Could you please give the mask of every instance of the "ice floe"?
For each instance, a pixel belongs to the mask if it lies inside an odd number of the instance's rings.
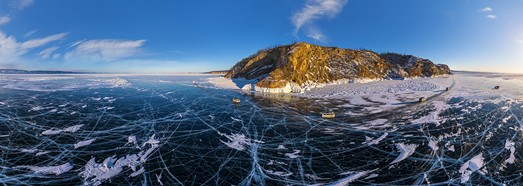
[[[91,139],[78,142],[74,145],[74,149],[75,149],[89,145],[95,141],[97,139],[95,138],[93,139]]]
[[[258,143],[264,143],[263,141],[253,140],[252,140],[248,138],[243,134],[233,134],[229,135],[222,133],[218,133],[222,136],[226,137],[229,141],[226,142],[221,140],[220,141],[224,144],[231,148],[241,151],[245,150],[247,145],[252,145],[253,142]]]
[[[82,127],[85,125],[81,124],[80,125],[76,125],[62,129],[50,129],[45,131],[40,134],[45,135],[54,135],[59,134],[63,132],[68,132],[73,133],[77,131]]]
[[[507,150],[511,151],[510,152],[509,158],[505,159],[500,168],[500,170],[504,170],[505,169],[507,164],[514,164],[515,162],[515,152],[516,148],[515,147],[515,143],[508,139],[506,139],[505,146],[504,148]]]
[[[449,105],[442,101],[434,101],[433,100],[432,105],[435,109],[435,111],[430,112],[430,114],[426,116],[422,117],[412,121],[412,123],[421,123],[419,124],[428,123],[433,123],[437,125],[435,126],[439,126],[440,124],[439,114],[443,111],[449,108]]]
[[[294,150],[294,152],[292,153],[285,153],[285,157],[286,156],[292,159],[300,157],[300,155],[297,155],[302,151],[300,150]]]
[[[396,148],[397,148],[399,153],[400,153],[397,158],[390,163],[390,164],[394,164],[399,162],[405,159],[414,153],[418,145],[414,144],[409,144],[400,143],[396,144]]]
[[[363,177],[374,171],[360,171],[362,172],[357,172],[348,176],[348,177],[342,179],[337,181],[330,184],[327,185],[329,186],[345,186],[349,185],[349,183],[353,182]]]
[[[379,137],[377,139],[373,139],[366,136],[364,137],[366,137],[366,141],[362,143],[364,144],[371,145],[375,145],[379,144],[379,142],[387,137],[388,133],[385,133],[383,134]]]
[[[482,153],[480,153],[469,160],[462,165],[459,170],[459,173],[461,173],[461,183],[465,183],[468,181],[469,181],[471,174],[475,172],[479,172],[480,174],[484,174],[488,172],[485,169],[481,170],[479,170],[483,167],[484,163],[484,158]]]
[[[278,145],[277,149],[280,150],[288,149],[283,145]]]
[[[435,140],[437,139],[430,139],[429,142],[428,146],[435,152],[439,149],[438,143],[439,142]]]
[[[123,157],[117,159],[113,156],[106,158],[102,163],[97,163],[94,157],[90,159],[84,167],[84,170],[80,174],[84,179],[86,185],[101,185],[103,181],[107,180],[119,174],[123,171],[124,167],[128,167],[134,172],[129,175],[132,177],[138,176],[144,172],[143,168],[144,164],[149,157],[153,151],[159,147],[159,141],[155,139],[155,135],[152,135],[148,141],[144,142],[143,148],[148,143],[150,147],[147,150],[138,152],[137,154],[129,154]],[[140,169],[136,170],[139,165]]]
[[[285,177],[293,175],[293,173],[288,172],[274,171],[270,170],[266,170],[267,173],[273,175]]]
[[[35,173],[46,174],[52,174],[59,175],[65,173],[69,171],[73,168],[73,165],[70,163],[66,163],[61,165],[55,166],[49,166],[45,167],[33,166],[18,166],[14,168],[19,168],[28,169],[35,172]]]

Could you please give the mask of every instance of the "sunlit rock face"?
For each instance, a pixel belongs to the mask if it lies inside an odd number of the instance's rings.
[[[228,78],[236,78],[255,79],[259,81],[256,84],[257,90],[266,90],[270,89],[287,90],[278,92],[286,92],[300,90],[313,85],[331,83],[341,80],[372,79],[392,79],[416,77],[428,77],[451,74],[450,68],[446,65],[437,65],[427,59],[418,58],[414,56],[388,53],[381,55],[369,50],[358,50],[344,49],[333,47],[323,47],[301,42],[298,43],[261,50],[257,53],[240,61],[224,76]]]

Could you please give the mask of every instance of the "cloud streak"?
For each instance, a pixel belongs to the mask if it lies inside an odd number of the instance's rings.
[[[75,48],[71,51],[66,53],[64,57],[66,60],[81,59],[87,59],[105,61],[113,61],[123,59],[130,57],[135,56],[141,52],[141,48],[144,44],[146,40],[123,40],[103,39],[98,40],[93,40],[81,41],[74,43],[71,47]]]
[[[11,20],[9,16],[5,15],[7,16],[4,16],[0,17],[0,25],[8,24],[7,23]]]
[[[490,14],[486,16],[488,19],[495,19],[498,17],[495,15]]]
[[[304,27],[306,27],[308,37],[319,41],[325,41],[325,36],[316,28],[312,26],[314,22],[319,19],[326,18],[335,18],[341,11],[347,2],[347,0],[308,0],[303,8],[292,16],[292,22],[295,28],[293,33],[296,34]]]
[[[13,36],[9,36],[0,30],[0,59],[0,63],[3,64],[11,63],[15,63],[19,62],[21,57],[26,54],[30,51],[36,48],[44,46],[52,42],[62,39],[66,36],[66,33],[62,33],[53,35],[47,37],[30,40],[23,42],[18,42]]]
[[[47,48],[43,50],[39,53],[39,56],[43,59],[45,59],[50,58],[53,53],[54,52],[60,47],[50,47],[48,48]]]
[[[493,10],[493,9],[489,7],[486,7],[480,10],[482,12],[492,12]]]
[[[12,13],[17,11],[21,11],[30,6],[35,2],[32,0],[12,0],[8,5],[9,7],[6,15],[0,17],[0,25],[4,25],[10,22],[12,17]]]
[[[68,33],[59,33],[61,34],[57,34],[42,38],[30,40],[27,41],[22,43],[20,46],[23,49],[27,49],[39,47],[47,44],[51,42],[59,40],[64,38],[67,34]]]
[[[488,14],[485,17],[492,20],[497,19],[497,16],[491,13],[494,11],[490,6],[489,8],[488,6],[479,10],[481,11],[479,12],[483,12]]]
[[[30,6],[34,3],[34,0],[15,0],[11,2],[10,7],[14,9],[20,10],[24,10],[26,8]]]

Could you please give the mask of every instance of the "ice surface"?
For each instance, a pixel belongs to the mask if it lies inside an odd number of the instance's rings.
[[[235,90],[218,88],[208,80],[216,76],[71,75],[65,77],[44,75],[38,76],[0,76],[0,182],[7,185],[251,185],[326,185],[330,184],[373,185],[521,185],[521,151],[523,107],[523,76],[496,74],[457,72],[455,76],[436,78],[420,78],[403,81],[378,81],[359,83],[324,85],[324,89],[314,88],[304,94],[267,94],[237,90],[247,85],[237,80]],[[326,120],[321,118],[321,113],[330,110],[336,113],[337,118]],[[242,104],[231,104],[232,97],[242,98]],[[424,104],[416,102],[420,96],[429,98]],[[492,88],[496,85],[501,85],[500,91]],[[447,86],[451,87],[450,91],[443,91]]]

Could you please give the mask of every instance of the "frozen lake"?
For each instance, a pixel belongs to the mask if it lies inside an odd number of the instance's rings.
[[[523,152],[521,140],[523,136],[523,75],[458,72],[444,81],[451,84],[450,92],[443,87],[415,80],[395,83],[396,87],[408,87],[397,93],[374,83],[355,85],[357,89],[341,89],[336,85],[325,87],[324,91],[310,91],[305,97],[292,95],[263,94],[218,88],[207,82],[212,76],[56,75],[0,75],[0,183],[11,185],[33,184],[72,185],[104,185],[109,184],[132,185],[331,185],[362,184],[409,185],[431,184],[516,185],[523,183]],[[421,94],[430,98],[425,103],[418,103],[407,95],[411,84],[423,89]],[[331,120],[321,119],[321,113],[327,110],[335,110],[337,117]],[[241,103],[237,105],[231,103],[232,97],[240,97]],[[387,94],[376,93],[381,87]],[[500,90],[492,89],[499,84]]]

